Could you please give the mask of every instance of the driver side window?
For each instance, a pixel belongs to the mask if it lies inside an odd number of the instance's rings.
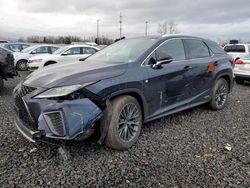
[[[185,59],[185,53],[183,43],[181,39],[175,39],[167,41],[155,51],[156,57],[157,60],[160,54],[165,54],[172,57],[174,61],[186,60]]]
[[[80,47],[74,47],[76,48],[72,48],[68,50],[65,52],[63,53],[66,55],[77,55],[81,54],[81,52]]]
[[[45,46],[44,47],[40,47],[34,50],[33,52],[34,54],[38,54],[49,53],[49,47]]]

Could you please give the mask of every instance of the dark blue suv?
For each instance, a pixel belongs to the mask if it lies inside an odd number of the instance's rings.
[[[88,138],[95,130],[100,130],[100,136],[99,143],[105,142],[111,148],[122,150],[131,147],[138,139],[143,123],[199,105],[206,103],[214,110],[221,110],[225,105],[233,85],[233,59],[214,42],[197,37],[185,36],[168,36],[164,37],[134,38],[122,40],[98,52],[82,62],[60,65],[53,65],[31,74],[15,88],[13,93],[15,102],[16,120],[17,127],[23,135],[31,141],[41,141],[52,142],[64,140],[80,140]]]

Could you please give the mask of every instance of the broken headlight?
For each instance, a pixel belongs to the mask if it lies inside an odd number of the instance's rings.
[[[54,98],[66,96],[75,92],[80,89],[92,84],[96,82],[90,82],[92,83],[87,83],[82,85],[78,84],[80,85],[75,85],[59,87],[49,89],[42,93],[34,97],[34,98],[38,99],[49,98]]]

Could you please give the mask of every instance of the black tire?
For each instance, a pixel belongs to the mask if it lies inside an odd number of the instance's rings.
[[[224,108],[226,104],[228,99],[229,89],[229,84],[224,78],[220,78],[215,82],[212,93],[211,101],[209,103],[209,107],[214,110],[220,110]]]
[[[2,91],[4,86],[4,82],[1,76],[0,77],[0,93]]]
[[[16,65],[17,70],[21,71],[25,71],[28,70],[27,60],[19,60]]]
[[[111,101],[112,107],[112,113],[110,122],[105,140],[105,144],[111,148],[119,150],[125,150],[129,148],[136,143],[140,134],[141,129],[142,125],[142,113],[140,105],[136,99],[134,97],[125,95],[124,96],[120,96]],[[101,121],[101,123],[106,121],[106,120],[105,116]],[[130,113],[126,114],[130,109]]]
[[[237,84],[244,84],[244,80],[240,78],[237,78],[236,76],[235,80]]]

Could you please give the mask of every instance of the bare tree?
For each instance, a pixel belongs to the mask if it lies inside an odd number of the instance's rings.
[[[158,25],[158,27],[157,31],[160,35],[171,34],[175,34],[179,31],[177,29],[177,25],[174,21],[170,20],[172,21],[165,21],[161,24]]]

